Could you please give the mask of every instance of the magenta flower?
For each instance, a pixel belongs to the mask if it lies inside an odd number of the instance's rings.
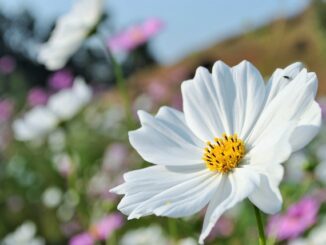
[[[97,240],[105,240],[116,230],[120,228],[123,224],[123,220],[122,215],[118,214],[119,213],[115,213],[105,217],[101,220],[95,224],[91,227],[90,232]]]
[[[16,60],[11,56],[7,55],[0,58],[0,73],[5,74],[5,75],[10,74],[15,70],[16,66]]]
[[[0,122],[4,122],[10,119],[11,116],[13,112],[14,106],[13,102],[9,100],[5,99],[1,100],[0,101]]]
[[[118,213],[114,213],[105,217],[90,227],[89,231],[78,234],[71,238],[69,245],[91,245],[95,244],[96,241],[101,241],[105,240],[116,230],[120,228],[123,224],[123,216]]]
[[[71,86],[74,79],[73,75],[71,71],[67,69],[63,69],[54,73],[50,76],[48,80],[48,84],[51,88],[55,90],[59,90],[70,87]]]
[[[292,239],[297,237],[317,222],[317,216],[320,205],[317,200],[310,197],[306,197],[296,203],[289,207],[289,208],[285,214],[272,216],[269,220],[267,228],[267,233],[271,236],[275,237],[279,240]]]
[[[95,244],[95,241],[91,234],[87,233],[89,232],[86,232],[76,235],[70,240],[69,245],[91,245]]]
[[[29,105],[32,107],[39,105],[43,105],[46,104],[47,101],[49,96],[48,95],[48,94],[44,89],[37,87],[33,88],[29,91],[27,98],[28,105]]]
[[[129,52],[141,45],[147,42],[147,41],[161,30],[163,26],[163,22],[155,18],[151,18],[141,24],[130,27],[124,31],[110,38],[107,43],[108,47],[114,52],[118,52],[120,51],[125,52]]]

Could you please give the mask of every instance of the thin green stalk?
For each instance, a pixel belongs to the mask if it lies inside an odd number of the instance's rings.
[[[106,52],[106,57],[109,63],[112,64],[113,68],[114,75],[116,79],[119,92],[123,100],[128,126],[129,128],[133,126],[132,107],[128,92],[126,81],[123,75],[123,71],[120,65],[116,60],[114,56],[109,48],[105,43],[106,42],[101,40],[102,43]]]
[[[266,239],[265,235],[264,228],[263,224],[260,210],[254,205],[253,205],[255,213],[257,224],[259,236],[259,244],[262,245],[266,245]]]
[[[170,218],[169,220],[168,218],[168,227],[169,235],[174,238],[176,237],[178,231],[176,223],[176,221]]]

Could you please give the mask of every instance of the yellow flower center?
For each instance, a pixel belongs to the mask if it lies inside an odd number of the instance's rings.
[[[207,146],[204,150],[203,160],[204,160],[206,165],[209,170],[213,171],[217,171],[221,173],[227,173],[238,166],[239,163],[243,157],[245,153],[245,147],[244,142],[240,139],[238,139],[237,134],[232,135],[228,136],[224,133],[221,138],[214,138],[215,143],[207,142]]]

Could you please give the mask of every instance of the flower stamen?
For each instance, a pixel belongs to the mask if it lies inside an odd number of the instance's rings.
[[[238,166],[239,163],[243,157],[245,153],[245,146],[243,141],[238,138],[237,134],[227,136],[224,132],[221,138],[215,138],[213,143],[207,141],[207,147],[205,147],[204,152],[203,159],[208,169],[212,171],[217,171],[221,173],[227,173],[233,169]]]

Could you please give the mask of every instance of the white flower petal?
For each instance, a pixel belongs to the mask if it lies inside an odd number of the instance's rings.
[[[278,94],[270,103],[266,105],[262,113],[257,122],[254,126],[252,131],[248,138],[245,140],[248,145],[253,146],[259,142],[261,138],[264,138],[266,134],[278,126],[283,124],[289,121],[299,121],[305,111],[310,105],[314,99],[317,89],[317,79],[315,73],[307,73],[306,69],[303,69],[297,77],[292,81],[281,91]]]
[[[138,113],[142,126],[140,129],[133,131],[129,133],[129,139],[131,144],[146,161],[156,164],[169,165],[188,165],[199,164],[204,167],[202,157],[205,144],[195,136],[192,133],[185,123],[183,114],[171,108],[166,107],[162,107],[156,116],[154,117],[142,111]]]
[[[297,123],[289,121],[284,125],[280,125],[273,130],[266,134],[264,138],[260,140],[256,147],[255,147],[248,152],[244,160],[248,162],[248,164],[244,164],[244,168],[254,172],[259,173],[260,179],[260,186],[248,197],[256,206],[264,212],[269,214],[273,214],[279,211],[282,205],[282,198],[278,187],[284,175],[284,167],[280,164],[287,160],[292,152],[292,146],[291,148],[290,138]]]
[[[236,168],[232,174],[226,175],[222,175],[222,179],[217,188],[214,198],[210,202],[207,209],[205,217],[204,222],[203,228],[199,239],[199,243],[203,244],[204,240],[209,234],[212,229],[219,218],[225,211],[231,208],[239,202],[247,197],[259,186],[260,180],[259,175],[253,171],[243,168]]]
[[[275,98],[278,93],[294,79],[296,78],[296,77],[304,67],[302,63],[300,62],[296,62],[283,69],[276,69],[276,70],[271,77],[267,85],[267,98],[266,103],[268,104],[271,100]]]
[[[238,134],[240,138],[246,138],[252,128],[252,125],[256,122],[259,115],[264,105],[265,99],[265,86],[264,81],[260,73],[249,61],[244,61],[236,66],[232,67],[232,72],[233,78],[235,85],[236,91],[234,106],[234,132]]]
[[[155,166],[130,172],[125,175],[125,183],[111,191],[125,195],[117,208],[125,214],[129,214],[129,219],[136,218],[147,215],[154,214],[161,216],[178,217],[188,216],[197,212],[203,208],[209,201],[215,191],[219,176],[212,172],[206,169],[199,171],[179,168],[159,166]]]
[[[290,138],[293,133],[295,129],[296,123],[292,121],[288,121],[282,125],[279,125],[271,130],[265,133],[264,137],[259,139],[253,148],[249,149],[244,158],[244,162],[249,162],[249,166],[267,166],[275,164],[279,164],[285,162],[289,157],[292,152],[292,148]]]
[[[278,164],[269,168],[264,174],[260,174],[260,183],[259,187],[255,189],[253,193],[249,196],[249,200],[262,211],[269,214],[274,214],[280,211],[282,204],[282,197],[280,191],[278,187],[280,180],[284,174],[284,169],[282,165]]]
[[[198,137],[200,137],[203,141],[212,140],[216,137],[220,136],[224,133],[230,134],[237,133],[242,137],[248,134],[253,125],[256,121],[265,102],[265,87],[263,79],[257,69],[249,61],[244,61],[232,68],[230,68],[222,62],[219,61],[214,64],[211,75],[205,68],[198,68],[194,79],[183,83],[182,86],[182,91],[184,102],[184,110],[187,123]]]
[[[182,83],[183,108],[187,125],[192,129],[195,134],[205,142],[209,140],[211,141],[218,136],[225,132],[229,134],[232,132],[233,125],[232,121],[233,105],[233,100],[235,92],[234,83],[232,78],[231,69],[221,61],[219,61],[214,64],[212,76],[205,68],[199,67],[197,70],[194,79]]]
[[[294,151],[300,150],[302,148],[306,145],[316,136],[320,129],[322,121],[321,109],[317,102],[313,101],[311,105],[309,106],[300,119],[300,120],[296,128],[291,137],[291,143]]]

